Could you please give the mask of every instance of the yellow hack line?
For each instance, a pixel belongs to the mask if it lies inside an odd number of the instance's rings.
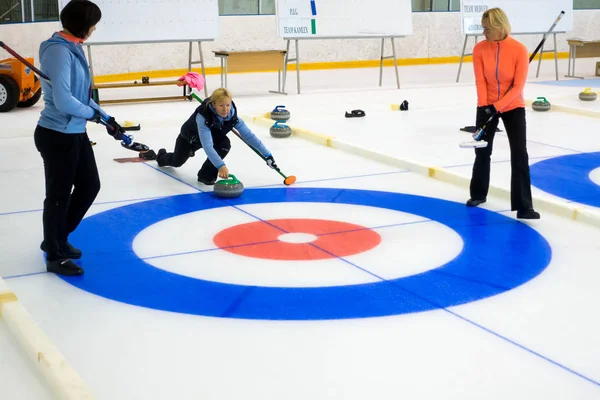
[[[465,188],[469,187],[470,181],[468,177],[460,175],[437,166],[428,166],[412,160],[397,157],[353,144],[337,138],[290,125],[286,123],[292,130],[292,135],[322,145],[344,151],[344,152],[400,168],[407,169],[424,176]],[[536,208],[566,218],[587,223],[596,227],[600,227],[600,213],[590,209],[580,209],[553,199],[533,196]],[[259,125],[270,128],[276,122],[267,117],[271,113],[266,113],[258,117],[242,116],[243,119],[248,119]],[[501,198],[505,200],[510,199],[510,190],[490,184],[489,195]]]

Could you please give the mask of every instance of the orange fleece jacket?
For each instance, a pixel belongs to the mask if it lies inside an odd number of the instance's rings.
[[[498,112],[506,112],[521,107],[525,107],[523,96],[523,89],[528,75],[529,59],[527,48],[521,43],[508,35],[504,40],[495,42],[485,41],[478,43],[473,50],[473,61],[477,90],[478,106],[494,105]],[[513,85],[512,89],[508,90]]]

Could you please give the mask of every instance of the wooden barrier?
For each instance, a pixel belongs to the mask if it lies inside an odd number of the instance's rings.
[[[278,71],[278,90],[269,92],[285,94],[281,90],[281,69],[285,67],[284,59],[286,54],[286,50],[260,50],[258,51],[214,51],[215,57],[220,58],[221,82],[221,87],[227,88],[227,76],[230,71],[236,73],[243,72]]]
[[[115,83],[93,84],[92,87],[92,94],[94,101],[99,104],[107,104],[126,103],[143,102],[164,101],[185,100],[189,101],[190,99],[189,95],[187,91],[187,86],[184,82],[175,80],[169,80],[167,81],[160,81],[144,83],[135,82],[131,83]],[[125,99],[101,100],[99,96],[98,90],[101,89],[127,88],[138,87],[161,86],[166,86],[169,85],[180,85],[183,89],[183,95],[177,96],[155,97]]]
[[[592,40],[572,39],[567,40],[569,47],[569,52],[568,73],[566,77],[585,79],[579,76],[575,76],[575,62],[577,58],[591,58],[600,57],[600,41],[598,40],[590,41]]]

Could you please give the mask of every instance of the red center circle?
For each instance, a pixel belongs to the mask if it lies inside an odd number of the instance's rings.
[[[377,246],[381,241],[380,235],[371,229],[354,224],[345,222],[316,219],[274,219],[237,225],[218,232],[213,239],[216,246],[231,253],[255,258],[281,260],[313,260],[328,259],[353,255],[369,250]],[[290,243],[279,240],[278,237],[287,233],[302,233],[316,235],[317,239],[309,243]]]

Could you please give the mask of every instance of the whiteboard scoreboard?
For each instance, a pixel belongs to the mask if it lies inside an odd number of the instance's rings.
[[[202,40],[215,40],[219,35],[219,19],[218,0],[94,0],[102,12],[102,18],[87,44],[105,44],[179,42]],[[59,0],[60,11],[71,0]]]
[[[486,10],[497,7],[502,9],[507,15],[510,22],[513,34],[533,34],[546,33],[563,10],[565,14],[555,28],[553,32],[567,32],[573,30],[573,0],[461,0],[460,7],[461,11],[462,33],[469,35],[480,35],[484,32],[481,23],[482,15]]]
[[[412,34],[412,5],[411,0],[277,0],[276,8],[278,35],[282,38],[347,38],[358,37],[407,36]]]

